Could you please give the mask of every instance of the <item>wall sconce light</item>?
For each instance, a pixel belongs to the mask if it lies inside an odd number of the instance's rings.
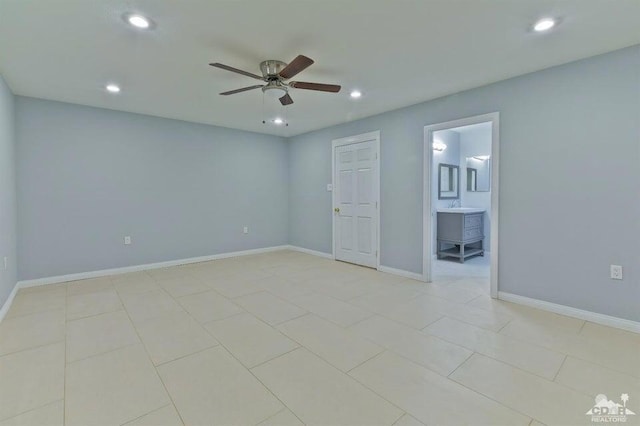
[[[445,150],[447,147],[447,145],[442,142],[438,140],[437,140],[432,143],[433,150],[441,152]]]
[[[491,158],[490,157],[489,155],[483,155],[481,156],[474,156],[473,158],[480,161],[485,161]]]

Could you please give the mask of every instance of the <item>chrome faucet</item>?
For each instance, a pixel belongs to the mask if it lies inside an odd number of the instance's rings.
[[[457,200],[452,200],[449,205],[449,208],[461,207],[461,203],[459,199],[455,199]],[[457,207],[456,205],[457,203]]]

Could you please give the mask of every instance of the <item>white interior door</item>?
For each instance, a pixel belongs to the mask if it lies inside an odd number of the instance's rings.
[[[371,267],[377,267],[378,227],[378,151],[378,140],[368,140],[367,141],[335,146],[334,151],[334,222],[335,230],[334,239],[335,259]]]

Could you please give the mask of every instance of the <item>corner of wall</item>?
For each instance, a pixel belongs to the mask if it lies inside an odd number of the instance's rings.
[[[0,74],[0,234],[3,238],[0,242],[0,321],[5,314],[17,290],[16,286],[17,282],[17,222],[18,218],[17,211],[16,157],[15,114],[15,96],[3,78]]]

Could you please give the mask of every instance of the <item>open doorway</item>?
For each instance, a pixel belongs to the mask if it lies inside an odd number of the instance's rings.
[[[498,194],[499,116],[497,112],[438,124],[425,127],[424,184],[423,262],[424,278],[428,281],[472,284],[478,289],[497,297],[498,283]]]

